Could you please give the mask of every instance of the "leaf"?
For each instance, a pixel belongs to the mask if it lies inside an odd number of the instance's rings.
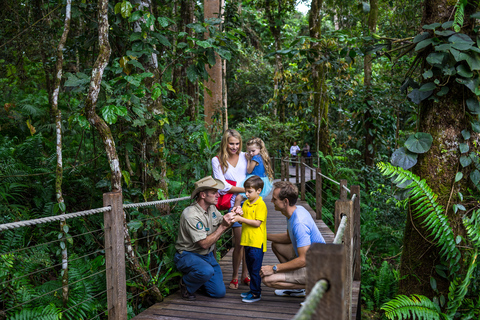
[[[427,152],[430,148],[433,141],[433,137],[429,133],[417,132],[409,137],[405,143],[406,148],[410,151],[416,153],[423,153]]]
[[[437,94],[437,96],[441,97],[442,96],[446,95],[449,91],[449,87],[443,86],[445,87],[442,87],[440,91]]]
[[[475,114],[480,114],[480,104],[477,98],[470,98],[466,100],[466,102],[467,106],[470,111],[470,113]]]
[[[367,2],[362,2],[362,7],[363,13],[369,13],[370,11],[370,4]]]
[[[435,46],[435,50],[437,51],[441,51],[445,52],[450,51],[451,47],[452,49],[452,44],[443,44]]]
[[[142,222],[141,221],[133,220],[131,221],[127,224],[128,228],[134,232],[136,231],[143,226]]]
[[[231,58],[231,53],[230,51],[219,47],[220,48],[215,48],[215,50],[223,59],[230,60]]]
[[[153,32],[152,35],[163,45],[169,47],[171,47],[171,44],[167,38],[161,34],[156,32]]]
[[[419,51],[423,49],[434,42],[435,41],[431,38],[427,39],[426,39],[418,43],[415,48],[415,51]]]
[[[421,92],[427,92],[432,91],[437,88],[436,87],[435,83],[432,82],[426,83],[421,86],[418,90]]]
[[[457,235],[456,239],[456,243],[457,245],[461,242],[462,238],[460,235]],[[456,205],[459,206],[461,205]]]
[[[480,94],[480,90],[478,90],[478,86],[480,82],[479,78],[478,77],[470,78],[471,79],[456,78],[456,81],[464,85],[468,88],[475,94],[477,95]]]
[[[480,122],[478,121],[472,121],[471,123],[473,131],[478,132],[476,133],[480,133]]]
[[[433,66],[433,65],[438,64],[443,64],[444,58],[445,60],[446,55],[445,53],[431,52],[427,57],[427,59],[426,59],[429,64]]]
[[[480,70],[480,56],[478,53],[474,52],[470,54],[469,54],[466,60],[471,70]]]
[[[64,202],[60,202],[59,205],[59,209],[62,211],[60,212],[65,212],[66,210],[66,206]],[[68,232],[67,230],[66,232]]]
[[[461,76],[467,78],[471,78],[473,76],[473,72],[469,70],[466,66],[461,64],[462,65],[457,66],[457,73]]]
[[[435,34],[441,36],[448,36],[446,37],[450,36],[455,33],[454,31],[450,30],[447,30],[443,31],[435,31]]]
[[[414,45],[416,43],[418,43],[428,38],[429,36],[430,38],[430,33],[428,32],[423,32],[421,33],[416,36],[415,37],[413,41]]]
[[[471,164],[472,161],[470,157],[466,156],[461,156],[460,159],[460,165],[461,163],[462,167],[465,167]]]
[[[197,45],[198,45],[203,48],[209,48],[213,46],[210,42],[206,41],[197,41]]]
[[[478,185],[480,181],[480,171],[477,169],[476,169],[470,173],[470,178],[474,185],[478,187]]]
[[[169,19],[165,17],[158,17],[157,20],[162,27],[165,28],[169,25]]]
[[[463,173],[461,172],[457,172],[455,178],[455,182],[456,182],[460,181],[463,177]]]
[[[452,21],[448,21],[444,23],[443,22],[442,27],[444,29],[448,29],[452,27],[454,22]]]
[[[413,167],[417,162],[418,154],[409,151],[403,147],[402,147],[398,149],[392,154],[391,160],[391,164],[397,167],[400,167],[406,170],[407,170]]]
[[[67,224],[66,223],[63,227],[63,231],[66,233],[68,233],[69,232],[69,228]]]
[[[120,4],[120,12],[123,18],[125,18],[129,17],[133,8],[133,7],[129,1],[125,1],[125,0]]]
[[[466,140],[470,139],[471,135],[470,132],[465,129],[463,130],[461,131],[463,132],[461,132],[464,139]]]
[[[457,204],[457,207],[459,210],[466,211],[466,208],[461,204]],[[461,236],[456,236],[459,237]],[[458,245],[458,242],[457,243]]]
[[[144,37],[143,38],[143,33],[141,32],[133,32],[130,36],[130,41],[133,42],[138,40],[142,40]]]
[[[135,11],[134,11],[132,15],[130,17],[128,21],[130,22],[134,22],[141,18],[142,16],[142,12],[137,10]]]
[[[435,292],[437,289],[437,284],[436,280],[432,277],[430,277],[430,283],[431,287]]]
[[[428,98],[429,97],[433,94],[433,91],[424,92],[420,92],[419,89],[415,89],[406,96],[411,99],[411,101],[417,104],[420,104],[420,102]]]
[[[471,18],[480,19],[480,12],[477,12],[475,13],[470,16]]]
[[[145,71],[145,68],[143,66],[138,60],[133,59],[129,61],[128,60],[128,64],[132,65],[139,68],[144,71]]]
[[[122,106],[109,105],[104,107],[103,107],[101,111],[103,117],[107,123],[112,124],[116,123],[117,120],[117,116],[125,116],[127,115],[127,111],[126,107]]]
[[[187,75],[187,78],[191,81],[189,82],[195,83],[198,77],[198,74],[195,65],[191,65],[189,66],[188,66],[186,71]]]
[[[433,30],[441,26],[441,24],[439,23],[434,23],[429,25],[425,25],[421,28],[428,30]]]

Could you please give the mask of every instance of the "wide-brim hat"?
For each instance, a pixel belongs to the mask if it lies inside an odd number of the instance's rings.
[[[199,192],[209,189],[221,190],[225,188],[225,187],[224,183],[220,180],[212,178],[212,176],[208,176],[199,180],[194,184],[195,188],[191,195],[192,200]]]

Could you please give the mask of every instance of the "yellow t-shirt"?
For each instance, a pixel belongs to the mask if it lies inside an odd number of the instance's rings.
[[[266,205],[261,196],[251,205],[249,200],[245,201],[242,207],[243,213],[244,211],[243,217],[246,219],[263,221],[259,227],[254,227],[244,223],[242,225],[241,245],[244,246],[259,248],[263,247],[263,252],[266,252],[267,244],[267,233],[266,229],[267,209]]]

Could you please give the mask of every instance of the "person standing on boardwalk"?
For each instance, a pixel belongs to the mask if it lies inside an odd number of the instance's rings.
[[[292,147],[291,145],[290,149],[290,153],[292,160],[292,161],[297,161],[297,155],[301,150],[300,148],[294,140]],[[293,163],[293,167],[295,167],[295,162]]]
[[[226,185],[223,189],[219,191],[221,196],[217,205],[218,210],[225,210],[234,207],[235,198],[236,194],[246,191],[243,187],[239,187],[240,182],[244,181],[247,173],[247,159],[244,152],[242,152],[242,138],[238,131],[231,129],[227,129],[223,135],[221,141],[218,155],[212,158],[212,163],[213,177],[222,181]],[[234,236],[234,246],[232,262],[233,267],[232,278],[228,288],[232,289],[238,289],[238,276],[239,268],[244,256],[244,250],[240,243],[242,227],[241,223],[234,223],[232,227]],[[249,285],[250,279],[247,274],[247,268],[245,262],[243,262],[241,279],[247,285]]]
[[[260,273],[264,284],[270,287],[276,288],[275,295],[284,296],[305,297],[306,275],[306,254],[309,248],[312,243],[326,243],[310,213],[302,206],[296,205],[298,197],[298,188],[290,182],[286,181],[278,181],[273,185],[272,202],[276,210],[281,212],[287,218],[287,232],[279,234],[267,234],[267,240],[272,241],[272,250],[278,259],[280,263],[273,266],[270,265],[262,266]]]
[[[174,257],[174,262],[178,270],[184,274],[180,281],[180,290],[183,299],[191,301],[196,299],[195,293],[200,287],[204,286],[206,294],[212,297],[219,298],[225,296],[226,290],[223,280],[223,275],[220,267],[216,260],[213,252],[216,242],[220,237],[234,222],[235,214],[243,214],[242,210],[238,207],[223,216],[215,207],[218,201],[219,195],[218,191],[225,187],[223,182],[208,176],[196,182],[194,190],[190,196],[196,201],[183,211],[180,219],[178,236],[175,247],[177,252]]]
[[[242,209],[244,216],[237,215],[233,218],[237,222],[242,223],[241,245],[244,246],[246,264],[251,278],[250,287],[250,291],[241,294],[242,301],[248,303],[256,302],[261,300],[261,284],[262,280],[260,274],[260,270],[262,265],[264,253],[267,247],[267,234],[266,230],[267,206],[260,195],[264,186],[264,181],[258,176],[251,176],[244,183],[245,192],[248,200],[244,202]]]

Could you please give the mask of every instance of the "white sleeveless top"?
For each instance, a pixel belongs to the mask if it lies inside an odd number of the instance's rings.
[[[220,195],[226,194],[232,187],[232,185],[225,181],[228,180],[236,181],[238,183],[235,185],[239,186],[240,182],[244,182],[247,172],[247,160],[244,152],[240,152],[238,161],[236,167],[233,167],[228,161],[228,168],[224,175],[220,166],[219,159],[216,157],[212,158],[212,164],[213,174],[214,178],[221,180],[225,184],[225,188],[219,191]],[[233,206],[236,197],[232,197],[231,206]]]

